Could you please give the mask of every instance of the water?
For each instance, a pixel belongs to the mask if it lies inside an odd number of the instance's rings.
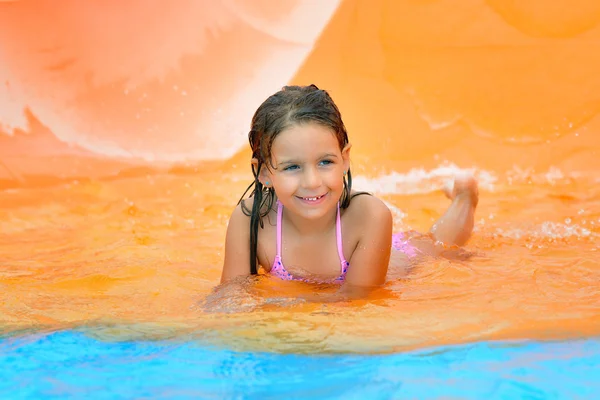
[[[599,394],[598,371],[600,364],[600,339],[594,338],[564,342],[537,342],[527,341],[475,343],[461,346],[450,346],[391,355],[307,355],[237,352],[192,341],[146,341],[104,342],[76,331],[64,331],[47,334],[5,339],[0,342],[0,396],[4,398],[190,398],[249,399],[288,398],[356,399],[429,398],[498,399],[576,399],[593,398]]]
[[[0,296],[2,395],[6,397],[96,397],[119,398],[142,397],[267,398],[294,392],[298,397],[403,398],[593,398],[596,392],[600,323],[598,247],[600,193],[592,179],[567,177],[550,180],[544,175],[521,178],[498,176],[482,187],[475,234],[467,249],[475,254],[470,260],[430,259],[405,275],[391,267],[386,286],[366,299],[336,304],[294,303],[294,294],[314,290],[310,286],[263,277],[249,288],[253,301],[235,305],[236,297],[224,299],[220,312],[205,313],[199,305],[219,279],[227,215],[245,184],[241,171],[205,170],[193,175],[176,173],[111,180],[92,180],[67,185],[6,191],[2,194],[0,248],[3,255]],[[397,231],[408,227],[424,230],[448,202],[434,187],[445,177],[429,171],[404,194],[402,173],[396,179],[396,193],[389,193],[390,182],[378,178],[362,182],[385,199],[395,210]]]

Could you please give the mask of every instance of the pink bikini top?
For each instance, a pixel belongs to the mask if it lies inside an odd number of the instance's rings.
[[[305,278],[295,277],[288,272],[283,264],[281,256],[282,228],[282,217],[283,205],[277,200],[278,209],[277,210],[277,250],[274,262],[270,272],[272,274],[283,280],[290,280],[310,282],[316,282],[316,280],[307,279]],[[337,247],[339,257],[341,265],[341,275],[333,280],[335,282],[344,282],[349,264],[344,257],[343,253],[341,229],[341,223],[339,203],[337,205],[336,229]]]

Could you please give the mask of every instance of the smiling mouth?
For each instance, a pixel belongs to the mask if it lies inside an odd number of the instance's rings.
[[[327,194],[322,194],[324,195],[309,197],[298,197],[301,199],[305,201],[317,201],[324,197]]]

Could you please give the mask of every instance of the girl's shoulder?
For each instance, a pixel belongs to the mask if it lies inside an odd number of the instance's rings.
[[[346,219],[361,225],[374,223],[378,224],[384,221],[391,220],[391,212],[386,204],[382,200],[375,196],[364,192],[352,192],[350,203],[344,212]]]
[[[263,197],[261,201],[261,206],[259,212],[259,217],[262,222],[259,225],[259,231],[264,232],[268,231],[275,226],[276,218],[277,214],[276,201],[274,198],[267,198]],[[235,223],[244,225],[245,227],[249,227],[254,203],[257,199],[253,196],[241,200],[236,207],[233,212],[230,219],[230,223],[235,219]],[[259,236],[259,240],[262,234]]]
[[[386,243],[391,240],[393,228],[393,219],[391,211],[383,201],[375,196],[369,195],[359,195],[352,198],[343,215],[342,226],[344,230],[346,240],[353,244],[353,248],[357,249],[360,243],[364,244],[363,248],[368,248],[377,243]]]
[[[238,204],[234,212],[240,213],[250,217],[256,198],[254,196],[250,196],[241,200]],[[276,211],[275,204],[275,199],[271,198],[263,197],[261,200],[261,208],[259,212],[263,217],[273,211]]]

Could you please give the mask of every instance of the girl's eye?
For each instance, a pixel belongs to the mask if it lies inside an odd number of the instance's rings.
[[[285,166],[284,171],[291,171],[296,169],[300,167],[297,165],[290,165],[286,167]]]
[[[323,165],[328,165],[333,164],[333,161],[331,160],[322,160],[321,163]]]

